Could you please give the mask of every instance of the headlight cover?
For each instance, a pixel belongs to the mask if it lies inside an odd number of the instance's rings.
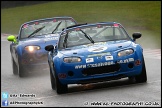
[[[25,50],[31,52],[42,49],[39,47],[41,46],[27,46],[26,45]]]
[[[81,62],[81,58],[79,57],[66,57],[62,60],[66,63],[72,63],[77,62]]]
[[[118,56],[121,57],[122,56],[126,56],[131,54],[135,51],[132,49],[128,49],[118,52]]]

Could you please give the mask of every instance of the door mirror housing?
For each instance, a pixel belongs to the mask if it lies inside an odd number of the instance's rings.
[[[132,34],[132,36],[134,41],[142,36],[143,35],[139,32],[136,32]]]
[[[12,35],[9,35],[7,38],[8,41],[13,41],[11,42],[17,43],[16,36]]]
[[[53,45],[49,45],[45,47],[45,50],[47,51],[51,51],[55,48],[54,47]]]

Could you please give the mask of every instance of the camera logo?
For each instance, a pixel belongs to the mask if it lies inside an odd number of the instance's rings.
[[[8,106],[8,100],[3,100],[2,102],[2,106]]]
[[[8,100],[5,100],[9,98],[7,97],[9,96],[7,92],[2,92],[2,99],[5,99],[4,100],[2,100],[2,106],[8,106]]]
[[[8,93],[6,92],[2,92],[2,97],[3,99],[7,99],[8,97]]]

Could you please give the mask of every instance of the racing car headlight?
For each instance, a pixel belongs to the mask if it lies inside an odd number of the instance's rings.
[[[26,50],[30,52],[37,51],[35,50],[40,50],[40,46],[26,46],[25,49]]]
[[[128,49],[126,50],[125,50],[118,52],[118,55],[119,57],[129,55],[133,53],[135,51],[132,49]]]
[[[79,57],[67,57],[62,60],[67,63],[68,63],[81,62],[81,58]]]

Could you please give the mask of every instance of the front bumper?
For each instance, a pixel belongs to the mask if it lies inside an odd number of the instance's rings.
[[[119,72],[110,73],[98,74],[82,77],[73,77],[69,78],[69,76],[66,78],[61,78],[59,79],[62,84],[79,84],[92,83],[106,81],[118,79],[126,77],[129,77],[139,75],[141,73],[141,69],[137,69],[139,70],[134,70],[125,72],[117,71]]]
[[[24,65],[37,65],[47,62],[48,58],[47,60],[47,52],[45,51],[38,51],[34,52],[24,52],[20,59],[21,60],[21,64]]]
[[[90,65],[88,64],[84,65],[86,64],[72,66],[69,65],[65,66],[64,64],[64,68],[67,70],[62,71],[64,70],[57,71],[57,74],[59,79],[62,84],[79,84],[95,82],[105,81],[122,78],[126,77],[135,76],[140,74],[142,70],[142,59],[137,58],[133,58],[133,56],[131,56],[127,58],[123,58],[119,60],[109,61],[108,62],[96,63]],[[92,66],[93,67],[88,67],[88,66]]]
[[[23,54],[19,59],[19,65],[20,63],[22,67],[25,72],[29,72],[29,73],[33,71],[42,71],[40,70],[45,69],[49,67],[48,64],[47,52],[45,51],[38,51],[36,52],[29,52],[31,53],[27,52],[23,53]]]
[[[45,63],[40,63],[27,65],[23,65],[23,71],[25,71],[25,73],[29,73],[38,72],[40,73],[48,69],[49,68],[48,63],[44,62]]]

